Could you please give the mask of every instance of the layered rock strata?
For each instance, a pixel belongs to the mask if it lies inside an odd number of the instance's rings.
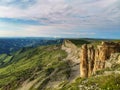
[[[74,45],[71,41],[67,40],[64,40],[63,44],[62,45],[61,49],[66,51],[68,55],[66,59],[71,61],[75,63],[79,63],[80,62],[79,57],[79,50],[76,45]]]
[[[102,42],[100,46],[99,44],[97,47],[90,45],[86,45],[86,44],[81,47],[80,58],[80,73],[81,75],[79,76],[83,77],[87,77],[90,76],[96,72],[97,70],[101,70],[101,69],[105,68],[105,64],[106,60],[108,60],[113,52],[114,53],[120,52],[120,43],[106,42]]]

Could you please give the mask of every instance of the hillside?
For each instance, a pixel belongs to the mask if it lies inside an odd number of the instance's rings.
[[[23,51],[22,52],[20,51],[16,52],[13,56],[7,56],[5,60],[3,61],[8,61],[6,60],[7,58],[9,63],[5,62],[7,64],[2,64],[3,66],[4,67],[0,68],[0,88],[1,86],[3,90],[9,90],[7,89],[15,90],[15,88],[21,85],[25,82],[28,81],[28,82],[34,80],[34,79],[37,80],[36,82],[42,81],[43,81],[43,84],[44,84],[46,80],[49,82],[49,76],[51,77],[53,77],[54,76],[50,76],[53,72],[55,77],[56,75],[54,74],[59,74],[60,75],[55,78],[52,79],[58,79],[62,80],[62,78],[67,78],[69,75],[69,66],[68,62],[64,61],[61,60],[66,57],[66,53],[64,51],[60,50],[60,46],[49,46],[43,47],[45,46],[41,47],[40,47]],[[38,88],[41,88],[42,85],[42,82],[41,83],[41,85],[38,86]],[[2,59],[3,55],[2,54],[0,59]],[[9,61],[9,57],[13,57],[10,59]],[[68,67],[68,71],[67,69]],[[61,77],[59,76],[63,76]],[[64,69],[66,70],[63,70]]]
[[[82,78],[80,75],[80,67],[81,59],[80,55],[81,47],[84,44],[93,45],[96,47],[102,40],[99,41],[95,40],[76,40],[64,40],[63,44],[52,45],[42,46],[31,48],[23,48],[11,54],[1,54],[0,57],[0,90],[120,90],[120,53],[113,53],[110,57],[108,61],[106,63],[106,68],[100,69],[102,70],[97,70],[94,75],[91,76],[86,78]],[[112,41],[115,42],[117,41]]]
[[[30,38],[26,37],[28,38],[0,38],[0,54],[4,54],[5,53],[10,54],[12,52],[18,51],[20,49],[26,47],[35,47],[39,46],[48,45],[58,44],[62,43],[62,39],[48,38],[41,38],[43,37],[39,38],[35,37],[34,38]]]

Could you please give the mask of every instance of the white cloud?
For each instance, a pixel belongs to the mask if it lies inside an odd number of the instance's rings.
[[[38,36],[43,37],[75,37],[90,36],[95,35],[95,33],[91,32],[90,33],[81,31],[79,33],[78,30],[75,30],[71,28],[67,29],[69,28],[65,28],[67,27],[63,25],[52,25],[42,26],[26,25],[18,25],[18,24],[16,25],[8,23],[2,23],[0,23],[0,37],[9,37],[7,36],[12,37],[24,37],[29,36],[38,37],[36,36],[40,37]],[[7,28],[6,25],[6,24],[7,24]]]
[[[116,7],[116,2],[118,2],[118,0],[77,0],[69,2],[68,0],[66,3],[66,0],[36,0],[38,1],[34,4],[28,7],[23,9],[24,8],[17,7],[13,5],[7,6],[0,6],[0,17],[13,18],[29,19],[36,20],[40,22],[42,22],[46,24],[65,24],[83,26],[91,26],[91,24],[94,28],[94,24],[99,26],[100,22],[101,22],[102,25],[106,25],[109,19],[110,20],[112,21],[108,23],[110,23],[113,24],[119,20],[116,19],[120,18],[119,11],[120,13],[120,8],[113,8],[117,11],[115,12],[117,13],[111,14],[108,13],[113,13],[112,7]],[[13,2],[13,0],[7,0],[7,2]],[[25,2],[26,0],[25,0],[23,1]],[[20,3],[23,4],[25,4],[24,3]],[[26,1],[30,1],[28,0]]]

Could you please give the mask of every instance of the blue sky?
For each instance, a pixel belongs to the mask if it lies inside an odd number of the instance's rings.
[[[115,38],[120,39],[120,0],[0,0],[0,37],[56,37],[75,38]]]

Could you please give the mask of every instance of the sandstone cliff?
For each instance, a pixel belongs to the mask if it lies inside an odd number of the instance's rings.
[[[72,74],[76,76],[78,75],[78,71],[77,69],[79,69],[79,72],[80,76],[83,77],[88,77],[96,73],[96,71],[104,69],[104,68],[112,66],[113,65],[109,62],[110,57],[111,57],[115,56],[112,54],[119,53],[120,51],[120,43],[108,42],[103,42],[100,44],[96,46],[93,44],[94,45],[90,44],[85,44],[80,47],[82,48],[79,48],[74,44],[70,41],[68,40],[64,40],[63,44],[62,45],[62,50],[65,50],[66,51],[68,55],[66,59],[67,60],[69,60],[74,63],[70,65],[74,65],[73,66],[78,63],[78,64],[77,68],[74,67],[74,70],[73,69]],[[75,75],[76,73],[77,71],[77,75]],[[79,62],[80,63],[80,67],[79,64]],[[76,69],[76,72],[73,71],[75,71]],[[79,68],[78,67],[79,65]]]
[[[81,77],[87,77],[88,75],[88,51],[86,43],[85,45],[83,45],[81,49],[81,53],[80,58],[81,58],[80,65],[80,71]]]
[[[90,76],[96,72],[97,70],[101,70],[101,69],[105,68],[105,64],[108,59],[110,58],[111,54],[115,53],[120,52],[120,43],[106,42],[102,42],[100,46],[99,44],[97,47],[90,45],[86,45],[86,44],[81,47],[80,56],[80,73],[81,75],[79,76],[83,77],[87,77]]]

